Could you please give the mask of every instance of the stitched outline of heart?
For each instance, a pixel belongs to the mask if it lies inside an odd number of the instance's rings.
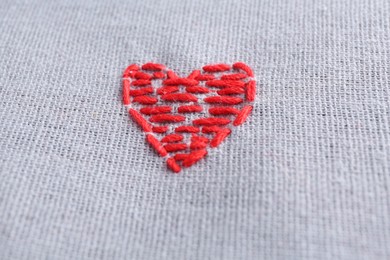
[[[153,63],[146,63],[141,66],[134,64],[127,67],[123,74],[123,102],[133,120],[141,127],[146,136],[146,140],[156,151],[161,156],[167,158],[167,165],[173,172],[177,173],[181,171],[181,166],[190,167],[207,155],[207,147],[215,148],[224,141],[231,132],[230,126],[238,126],[244,123],[252,110],[256,92],[256,83],[252,69],[243,62],[236,62],[232,66],[227,64],[212,64],[203,66],[202,71],[194,70],[188,77],[182,78],[161,64]],[[154,82],[159,83],[157,88],[152,86]]]

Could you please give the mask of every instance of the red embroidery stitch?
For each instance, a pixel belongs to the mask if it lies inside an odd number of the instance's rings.
[[[152,127],[152,131],[155,133],[164,133],[168,131],[168,127],[166,126],[154,126],[156,127]]]
[[[159,155],[166,158],[167,165],[173,172],[177,173],[181,171],[181,167],[189,167],[205,157],[208,147],[214,148],[220,145],[232,132],[231,128],[243,124],[253,109],[252,103],[256,94],[256,85],[253,72],[250,67],[240,61],[232,65],[226,64],[213,64],[204,66],[201,70],[195,70],[186,77],[180,77],[172,71],[167,69],[163,64],[147,63],[141,66],[134,64],[127,67],[123,74],[123,102],[127,106],[129,114],[146,134],[146,140],[156,151]]]
[[[197,105],[190,105],[186,106],[182,106],[178,107],[178,112],[181,113],[187,113],[200,112],[204,109],[201,106]]]
[[[164,145],[164,147],[166,150],[166,151],[170,152],[174,152],[184,150],[187,148],[187,145],[183,143],[174,143],[170,144]]]
[[[175,142],[182,141],[184,137],[182,136],[184,135],[176,134],[170,134],[166,136],[161,139],[161,142],[169,143],[171,142]]]
[[[202,133],[216,133],[220,131],[221,129],[221,127],[217,126],[204,126],[202,129]]]
[[[198,133],[200,131],[199,128],[192,126],[180,126],[176,128],[175,127],[175,132],[183,132],[194,133]]]
[[[148,107],[142,107],[140,110],[141,113],[143,114],[150,115],[164,113],[170,113],[172,109],[170,106],[152,106]]]
[[[180,122],[185,121],[185,117],[180,115],[162,114],[158,114],[160,115],[154,115],[149,118],[149,121],[154,123],[157,122]]]
[[[215,76],[212,74],[202,74],[204,75],[200,75],[195,78],[197,80],[202,81],[206,81],[215,79]]]
[[[184,167],[189,167],[196,163],[196,162],[200,160],[207,155],[207,150],[203,149],[202,150],[194,151],[189,154],[183,161],[182,163]]]

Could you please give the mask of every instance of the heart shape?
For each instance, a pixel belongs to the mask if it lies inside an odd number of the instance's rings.
[[[251,68],[242,62],[237,62],[232,65],[224,64],[213,64],[204,66],[201,70],[194,70],[188,77],[182,78],[161,64],[147,63],[141,66],[134,64],[127,67],[123,75],[123,102],[133,120],[141,127],[145,134],[147,142],[153,147],[160,156],[165,157],[169,168],[176,173],[180,172],[181,167],[189,167],[206,156],[208,147],[214,148],[221,144],[231,132],[231,128],[243,124],[253,108],[252,104],[255,98],[256,90],[256,83]]]

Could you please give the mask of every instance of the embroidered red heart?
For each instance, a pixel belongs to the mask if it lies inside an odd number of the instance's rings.
[[[250,67],[240,61],[232,65],[224,64],[205,65],[202,70],[194,70],[188,77],[182,78],[161,64],[147,63],[141,66],[134,64],[127,67],[123,75],[123,101],[130,115],[146,134],[146,140],[156,151],[161,156],[167,158],[167,166],[176,173],[180,171],[182,166],[189,167],[206,156],[208,147],[214,148],[221,144],[231,132],[231,128],[243,124],[252,110],[252,104],[256,95],[254,75]]]

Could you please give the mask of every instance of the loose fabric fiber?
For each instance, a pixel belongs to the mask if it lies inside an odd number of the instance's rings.
[[[385,0],[328,0],[168,1],[84,1],[0,0],[0,259],[285,259],[390,259],[390,247],[390,2]],[[129,118],[121,100],[121,74],[128,64],[154,62],[164,64],[183,77],[206,63],[232,63],[242,60],[254,70],[257,83],[257,96],[252,113],[245,124],[237,128],[219,148],[210,152],[206,159],[179,174],[172,174],[145,141],[138,126]]]

